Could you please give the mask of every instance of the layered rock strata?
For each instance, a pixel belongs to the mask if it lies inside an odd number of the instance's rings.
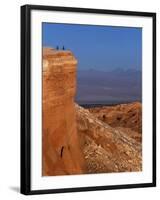
[[[83,173],[84,167],[84,162],[82,152],[79,145],[79,139],[77,134],[76,121],[75,109],[74,102],[74,98],[76,90],[76,73],[77,61],[74,56],[70,51],[58,51],[54,49],[48,48],[43,48],[43,136],[42,141],[43,145],[42,160],[43,176],[63,175],[72,174],[79,174]]]

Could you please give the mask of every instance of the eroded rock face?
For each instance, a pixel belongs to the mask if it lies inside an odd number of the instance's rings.
[[[131,102],[133,103],[115,105],[113,106],[106,106],[94,108],[90,108],[88,109],[94,116],[113,127],[117,128],[116,129],[121,131],[127,133],[127,135],[131,137],[137,141],[138,142],[142,143],[142,104],[139,102]]]
[[[141,144],[134,139],[128,135],[128,133],[123,130],[117,129],[118,128],[113,128],[106,123],[100,120],[94,115],[87,110],[77,105],[76,104],[77,122],[78,133],[80,136],[80,140],[84,155],[87,166],[87,173],[106,173],[117,172],[142,171],[142,151]]]
[[[58,175],[75,174],[79,174],[83,173],[84,167],[84,162],[82,152],[79,145],[79,140],[77,132],[76,123],[76,119],[74,102],[74,98],[76,90],[76,71],[77,61],[73,55],[70,51],[58,51],[53,49],[47,48],[43,48],[43,143],[43,156],[42,160],[43,170],[43,175],[46,176]]]
[[[105,106],[97,108],[89,108],[88,110],[101,120],[104,122],[105,122],[113,127],[117,127],[130,128],[131,130],[136,132],[140,134],[142,133],[142,104],[139,102],[132,102],[134,103],[122,104],[121,104],[113,106]]]

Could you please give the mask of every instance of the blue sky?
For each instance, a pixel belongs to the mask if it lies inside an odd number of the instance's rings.
[[[65,24],[43,23],[43,46],[47,46],[55,48],[58,45],[61,49],[64,44],[66,49],[71,50],[74,54],[78,61],[78,69],[83,70],[94,69],[104,71],[111,71],[118,68],[125,69],[134,69],[141,70],[142,62],[142,28],[113,27],[109,26],[85,25]]]

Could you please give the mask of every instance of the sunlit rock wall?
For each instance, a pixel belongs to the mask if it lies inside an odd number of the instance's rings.
[[[84,162],[82,152],[79,145],[79,140],[77,132],[76,119],[74,100],[75,95],[76,91],[76,75],[77,61],[74,56],[70,51],[63,51],[47,48],[43,48],[43,101],[43,135],[42,142],[43,146],[42,155],[42,166],[43,176],[61,175],[74,174],[79,174],[83,173],[84,167]]]

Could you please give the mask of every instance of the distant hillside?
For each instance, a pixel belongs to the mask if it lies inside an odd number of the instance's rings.
[[[91,108],[88,109],[94,116],[113,127],[118,128],[124,131],[127,131],[129,135],[130,134],[132,138],[136,139],[136,140],[141,142],[142,138],[142,104],[139,102],[132,102],[134,103],[115,105],[117,106],[105,106],[101,107]]]

